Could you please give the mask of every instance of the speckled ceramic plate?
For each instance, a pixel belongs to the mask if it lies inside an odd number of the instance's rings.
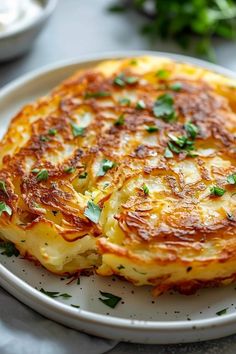
[[[45,316],[68,326],[94,335],[121,340],[145,343],[175,343],[196,341],[217,338],[232,334],[236,331],[236,285],[221,288],[200,290],[195,295],[187,296],[171,293],[166,294],[156,299],[151,298],[149,287],[137,288],[126,282],[113,277],[105,278],[94,276],[80,278],[80,283],[53,275],[42,268],[19,257],[8,257],[0,255],[0,283],[3,287],[20,300]],[[2,89],[0,93],[0,133],[3,134],[11,117],[18,111],[21,106],[48,92],[57,84],[77,69],[87,67],[105,59],[148,54],[169,56],[177,60],[193,63],[236,78],[236,74],[224,69],[205,62],[183,56],[152,52],[126,52],[92,57],[52,66],[25,76]],[[122,299],[115,309],[111,309],[99,300],[100,295],[99,291],[104,291],[120,296]],[[53,299],[36,290],[42,288],[47,291],[52,291],[69,294],[71,297],[64,298],[60,297]],[[217,316],[217,312],[227,309],[222,316]]]

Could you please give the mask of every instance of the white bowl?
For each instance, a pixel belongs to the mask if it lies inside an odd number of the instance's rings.
[[[26,24],[15,30],[10,30],[6,32],[0,33],[0,61],[5,61],[19,56],[23,54],[29,50],[37,36],[38,36],[50,16],[55,8],[57,0],[40,0],[40,4],[42,5],[42,9],[41,13]]]

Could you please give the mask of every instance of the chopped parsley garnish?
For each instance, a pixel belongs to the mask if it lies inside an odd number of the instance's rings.
[[[167,147],[166,148],[164,153],[164,157],[167,158],[173,158],[173,154],[171,150]]]
[[[170,84],[170,89],[173,91],[180,92],[183,87],[182,83],[178,82],[173,83],[171,86]]]
[[[67,174],[71,174],[75,172],[76,168],[72,166],[69,166],[64,168],[64,172],[69,173]]]
[[[216,315],[219,316],[223,315],[227,313],[228,308],[226,308],[221,310],[217,312],[216,311]]]
[[[103,302],[103,303],[111,308],[115,308],[117,304],[121,301],[122,298],[118,296],[114,295],[110,293],[100,291],[100,294],[105,298],[103,299],[104,298],[99,298],[100,301]]]
[[[66,293],[62,293],[53,291],[47,291],[42,288],[39,291],[45,295],[50,296],[48,297],[54,298],[61,297],[65,299],[71,298],[72,296]]]
[[[143,100],[139,100],[136,105],[136,108],[140,110],[142,110],[146,108],[146,105],[144,101]]]
[[[84,98],[87,99],[92,98],[96,98],[109,97],[110,95],[110,93],[106,91],[98,91],[96,92],[89,92],[85,93]]]
[[[34,174],[39,172],[41,170],[37,168],[34,169],[30,172],[34,173]]]
[[[125,267],[121,264],[116,268],[119,270],[125,269]]]
[[[137,77],[131,76],[126,76],[122,73],[120,74],[114,78],[113,83],[118,86],[123,87],[127,84],[131,85],[137,83],[138,79]]]
[[[119,102],[121,105],[128,106],[131,104],[131,100],[128,98],[123,98],[119,100]]]
[[[161,69],[157,71],[156,76],[161,79],[165,79],[164,80],[168,78],[170,76],[170,72],[169,71],[164,69]]]
[[[172,95],[168,94],[164,94],[160,96],[159,96],[155,102],[153,108],[153,112],[156,118],[158,118],[162,119],[167,122],[171,122],[175,120],[176,118],[176,113],[174,107],[174,101]]]
[[[106,172],[116,166],[116,165],[117,164],[112,161],[105,159],[104,158],[101,162],[101,165],[99,170],[97,176],[104,176]]]
[[[120,126],[124,125],[125,119],[124,118],[124,114],[121,114],[115,122],[114,125],[116,126]]]
[[[5,182],[6,181],[0,180],[0,190],[2,191],[7,195],[8,195]]]
[[[148,186],[145,184],[143,184],[142,189],[145,195],[149,195],[150,192]]]
[[[81,173],[78,177],[80,179],[86,179],[86,178],[88,174],[87,172],[85,172]]]
[[[78,305],[71,304],[70,306],[78,309],[79,308],[81,307]]]
[[[199,129],[196,125],[191,122],[187,122],[184,127],[187,133],[187,135],[193,139],[195,139],[198,133],[199,133]]]
[[[0,248],[4,250],[4,251],[0,253],[3,255],[7,255],[5,256],[9,257],[13,256],[18,257],[20,253],[12,242],[0,242]]]
[[[48,176],[48,171],[45,169],[43,169],[39,171],[36,177],[38,182],[42,181],[46,181],[47,180],[49,175]]]
[[[218,186],[214,186],[210,187],[210,189],[211,195],[215,196],[219,196],[220,197],[224,195],[226,191],[226,190]]]
[[[157,131],[160,129],[156,126],[148,126],[146,129],[147,132],[152,133]]]
[[[81,127],[80,127],[75,123],[71,123],[72,131],[74,137],[83,136],[85,131],[85,128]]]
[[[48,130],[48,134],[52,136],[55,136],[57,133],[57,129],[52,128]]]
[[[80,285],[80,278],[77,278],[77,285]]]
[[[84,215],[93,222],[98,224],[100,216],[101,212],[102,209],[96,204],[89,200],[86,208],[84,212]]]
[[[12,215],[12,209],[4,202],[0,202],[0,217],[4,211],[5,212],[10,216]]]
[[[188,156],[193,156],[191,153],[192,150],[194,150],[194,142],[191,140],[186,136],[181,136],[177,137],[171,134],[169,134],[170,140],[168,143],[168,148],[173,152],[178,154],[185,151],[186,152],[188,153]]]
[[[228,176],[227,177],[227,182],[230,184],[236,184],[236,174],[232,174]]]
[[[40,141],[43,142],[48,142],[50,139],[46,136],[40,136]]]

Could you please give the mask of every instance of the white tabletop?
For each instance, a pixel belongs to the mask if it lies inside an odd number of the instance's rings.
[[[148,39],[139,34],[138,29],[143,21],[140,17],[133,14],[130,18],[126,15],[113,14],[107,13],[106,7],[113,2],[110,0],[58,0],[58,5],[54,14],[29,53],[19,59],[6,63],[0,65],[0,87],[5,84],[29,71],[57,61],[61,61],[67,59],[78,58],[82,55],[94,54],[111,51],[132,50],[155,50],[186,54],[177,46],[174,43],[168,42],[163,43],[159,41],[151,45]],[[153,353],[164,354],[178,354],[223,353],[232,354],[236,352],[236,335],[219,340],[211,341],[202,343],[179,345],[171,345],[167,346],[161,345],[150,346],[146,345],[120,343],[113,350],[108,353],[113,354]],[[221,40],[216,40],[215,44],[217,63],[221,65],[236,71],[236,42],[228,42]]]

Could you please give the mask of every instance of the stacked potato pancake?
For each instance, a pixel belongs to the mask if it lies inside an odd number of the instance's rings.
[[[236,122],[236,86],[235,81],[201,68],[159,57],[138,57],[103,62],[91,68],[77,72],[58,87],[49,95],[32,104],[25,106],[12,121],[1,143],[0,156],[0,216],[1,238],[14,243],[21,255],[38,261],[49,270],[58,274],[75,273],[85,269],[94,268],[101,276],[117,274],[137,285],[152,284],[156,295],[172,288],[184,293],[191,293],[202,286],[213,286],[233,281],[236,276],[236,146],[235,142]]]

